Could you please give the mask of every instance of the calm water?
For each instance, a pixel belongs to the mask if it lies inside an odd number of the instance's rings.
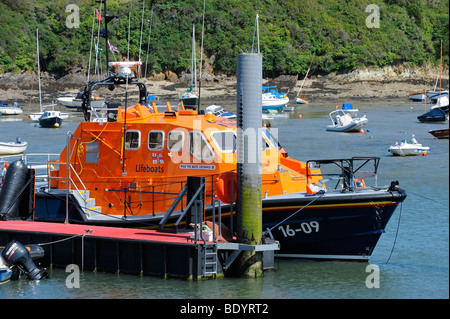
[[[274,271],[268,272],[260,279],[246,279],[226,278],[197,282],[189,282],[181,280],[86,272],[80,275],[80,288],[66,288],[65,281],[67,274],[63,269],[50,269],[51,279],[35,283],[24,279],[0,285],[0,299],[13,298],[218,298],[268,298],[273,299],[310,298],[316,299],[327,298],[363,299],[381,298],[385,299],[398,298],[449,298],[449,140],[437,140],[427,132],[431,129],[446,128],[448,124],[421,124],[415,118],[424,112],[424,105],[405,103],[385,105],[352,104],[370,119],[365,134],[326,133],[325,128],[330,122],[328,114],[334,108],[334,104],[297,106],[294,112],[274,118],[274,126],[278,128],[280,142],[291,156],[302,160],[359,156],[381,156],[378,179],[379,186],[389,184],[391,180],[398,180],[403,188],[407,190],[408,198],[394,213],[369,262],[378,266],[380,271],[380,288],[366,288],[366,279],[369,274],[366,263],[332,262],[317,262],[293,260],[276,260]],[[41,129],[26,119],[26,115],[12,117],[0,116],[0,141],[12,141],[18,136],[29,143],[28,152],[60,152],[64,146],[66,132],[75,130],[81,118],[81,113],[71,112],[71,119],[65,121],[60,129]],[[430,155],[426,156],[399,158],[390,156],[387,150],[394,142],[410,138],[414,133],[419,143],[431,147]],[[234,101],[223,105],[232,110]]]

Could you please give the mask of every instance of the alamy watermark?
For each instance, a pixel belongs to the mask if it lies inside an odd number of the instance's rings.
[[[66,7],[65,11],[66,13],[70,13],[66,18],[66,27],[70,29],[75,28],[79,28],[80,26],[80,18],[79,9],[78,5],[74,4],[68,4]]]
[[[70,274],[66,277],[65,284],[67,288],[71,289],[76,288],[80,288],[80,270],[77,264],[70,264],[66,266],[65,273],[69,272]]]
[[[365,270],[366,273],[370,273],[366,278],[365,283],[367,288],[371,289],[372,288],[380,288],[380,270],[378,266],[374,264],[368,264]]]
[[[378,5],[373,4],[369,4],[365,9],[365,12],[370,14],[367,17],[365,21],[367,28],[380,28],[380,9]]]

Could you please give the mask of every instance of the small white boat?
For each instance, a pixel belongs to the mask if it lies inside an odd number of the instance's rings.
[[[329,115],[332,123],[333,124],[326,127],[326,131],[341,132],[360,132],[364,126],[369,122],[365,115],[359,118],[352,118],[351,114],[346,113],[341,109],[332,111]]]
[[[29,143],[21,141],[20,138],[16,138],[16,142],[0,142],[0,155],[11,155],[23,153],[26,149]]]
[[[7,103],[3,103],[1,100],[0,103],[0,114],[3,115],[13,115],[22,114],[23,112],[23,108],[17,103],[19,102],[13,102],[11,106],[10,107]]]
[[[420,155],[427,156],[430,149],[431,148],[418,143],[417,141],[414,134],[413,134],[409,144],[407,140],[402,140],[400,143],[396,142],[393,146],[392,144],[388,150],[390,152],[395,156],[413,156]]]
[[[409,93],[409,100],[414,101],[420,102],[424,102],[426,99],[426,95],[421,91],[423,90],[418,90],[417,92],[413,92]]]
[[[296,99],[296,103],[299,104],[308,104],[309,102],[309,100],[307,98],[299,96],[297,96]]]
[[[222,107],[218,105],[213,105],[215,104],[208,106],[206,109],[206,113],[213,114],[217,116],[218,116],[230,119],[234,119],[236,118],[236,114],[227,111]]]

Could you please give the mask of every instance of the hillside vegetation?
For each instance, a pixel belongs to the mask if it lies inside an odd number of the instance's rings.
[[[417,67],[427,63],[438,64],[440,55],[440,41],[443,40],[444,63],[448,65],[449,57],[449,0],[428,0],[206,0],[203,43],[209,73],[234,75],[236,67],[236,58],[239,53],[250,52],[255,25],[255,15],[259,15],[260,48],[263,55],[264,75],[275,76],[282,74],[304,75],[314,54],[313,73],[320,74],[348,72],[363,67],[381,67],[405,62]],[[8,72],[36,71],[36,29],[39,28],[41,70],[62,76],[75,69],[87,71],[91,46],[91,36],[95,4],[100,10],[104,7],[94,1],[74,0],[29,1],[25,0],[1,0],[0,5],[0,74]],[[158,0],[145,2],[143,35],[141,40],[141,24],[143,1],[130,1],[108,0],[108,13],[119,18],[108,23],[109,42],[120,50],[119,59],[128,55],[128,28],[129,16],[131,25],[129,49],[130,60],[139,59],[139,43],[142,42],[141,59],[145,63],[150,29],[150,19],[152,21],[147,70],[148,74],[170,71],[180,74],[191,66],[192,24],[196,24],[197,56],[199,60],[202,31],[203,0]],[[80,23],[78,28],[67,28],[66,19],[71,13],[65,11],[68,4],[76,4],[79,8]],[[366,7],[371,4],[377,5],[380,13],[379,28],[370,28],[365,25],[371,11],[366,12]],[[103,38],[101,43],[103,63],[106,48]]]

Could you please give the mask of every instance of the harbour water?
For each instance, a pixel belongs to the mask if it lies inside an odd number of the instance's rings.
[[[50,268],[50,279],[36,282],[23,279],[0,285],[0,299],[32,298],[59,299],[73,298],[168,299],[248,299],[449,299],[449,140],[437,140],[427,131],[448,127],[448,124],[420,124],[416,117],[424,112],[424,105],[405,101],[396,103],[352,103],[370,120],[363,133],[337,133],[324,131],[330,120],[327,114],[334,109],[334,104],[310,104],[296,107],[295,111],[275,117],[273,125],[278,129],[279,141],[291,157],[303,160],[333,158],[345,158],[353,156],[381,156],[378,177],[378,185],[386,185],[397,179],[409,196],[396,210],[368,263],[336,262],[319,262],[296,260],[275,260],[275,270],[266,273],[261,279],[224,278],[194,282],[172,279],[86,272],[80,274],[79,288],[70,288],[65,284],[69,274],[64,269]],[[70,118],[58,129],[42,129],[27,119],[27,105],[23,115],[10,117],[0,116],[0,141],[13,141],[18,136],[29,143],[27,152],[60,153],[64,146],[67,131],[74,131],[82,118],[81,113],[71,112]],[[411,138],[414,133],[418,142],[431,148],[429,156],[405,157],[392,157],[388,151],[389,146],[398,141]],[[223,104],[227,109],[233,110],[233,100]]]

